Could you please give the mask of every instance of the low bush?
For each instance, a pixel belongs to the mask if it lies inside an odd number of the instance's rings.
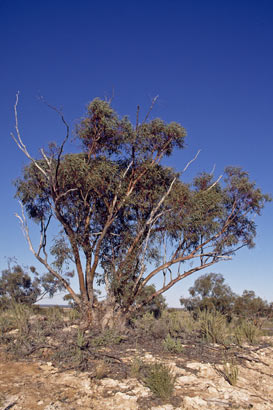
[[[153,327],[155,323],[155,319],[153,314],[148,312],[143,315],[143,316],[136,319],[133,319],[133,323],[136,329],[137,333],[138,333],[144,336],[151,334],[152,327]]]
[[[68,316],[69,320],[73,322],[79,320],[81,318],[81,314],[80,313],[77,309],[73,308],[71,308],[70,310],[69,308]]]
[[[131,368],[131,376],[135,378],[140,379],[142,378],[142,372],[145,367],[145,364],[138,356],[134,358]]]
[[[236,365],[232,363],[225,363],[224,367],[222,372],[225,379],[230,385],[235,386],[237,382],[239,371],[237,365]]]
[[[166,312],[163,316],[163,321],[164,319],[168,327],[168,333],[171,335],[169,336],[175,337],[179,336],[184,330],[183,318],[180,312]]]
[[[177,340],[171,337],[169,333],[163,342],[163,346],[164,350],[173,353],[180,353],[183,351],[183,347],[181,344],[180,340]]]
[[[145,363],[138,355],[134,360],[132,364],[131,371],[131,376],[138,379],[152,391],[154,395],[162,399],[170,398],[173,392],[175,383],[175,377],[169,368],[165,364],[161,363]]]
[[[241,345],[244,341],[246,341],[250,343],[255,343],[260,335],[261,335],[261,333],[260,329],[251,322],[248,320],[244,320],[244,319],[240,321],[239,322],[235,328],[234,333],[235,339],[237,343],[237,344]]]
[[[208,342],[222,344],[227,344],[228,340],[231,336],[227,323],[226,316],[222,314],[217,311],[209,311],[205,310],[203,311],[199,311],[198,316],[198,320],[199,322],[201,335],[204,340]]]
[[[135,327],[136,333],[142,336],[147,336],[151,337],[165,339],[169,333],[170,337],[176,338],[186,333],[190,333],[198,328],[198,324],[193,318],[191,314],[187,312],[164,311],[162,315],[159,319],[155,319],[153,315],[149,313],[147,313],[141,317],[133,321]]]
[[[124,337],[114,331],[109,329],[110,330],[107,330],[97,336],[93,337],[92,338],[90,341],[90,345],[94,347],[98,347],[107,346],[116,345],[122,342],[123,338]]]
[[[146,365],[146,375],[143,379],[144,384],[154,393],[154,395],[162,399],[167,399],[171,397],[173,393],[175,382],[175,377],[167,366],[161,363],[156,363],[154,364]]]
[[[0,317],[0,337],[4,336],[6,332],[7,332],[13,329],[13,323],[12,319],[8,316],[4,314],[3,313]]]
[[[103,360],[102,360],[98,362],[95,368],[95,378],[99,380],[104,378],[107,377],[108,373],[109,373],[109,369],[107,363]]]
[[[0,331],[5,332],[12,330],[18,329],[19,335],[29,334],[30,323],[29,320],[33,312],[32,308],[30,306],[19,303],[14,302],[10,304],[9,308],[2,312],[0,322]]]

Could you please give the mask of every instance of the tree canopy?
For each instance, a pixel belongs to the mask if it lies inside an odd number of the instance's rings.
[[[33,304],[46,295],[52,297],[61,287],[60,283],[52,274],[48,273],[40,275],[33,266],[29,267],[23,267],[17,263],[12,263],[9,261],[7,269],[2,270],[0,277],[0,306],[4,308],[8,307],[12,302],[28,304]]]
[[[76,129],[77,143],[82,145],[78,153],[65,153],[65,144],[69,136],[69,128],[62,114],[57,110],[66,128],[66,135],[62,145],[50,144],[48,150],[41,149],[41,158],[33,158],[24,144],[19,131],[17,115],[18,95],[15,110],[17,136],[12,136],[19,147],[30,160],[21,177],[16,180],[17,197],[22,203],[22,216],[18,216],[23,226],[30,248],[38,260],[59,280],[90,319],[108,326],[120,317],[128,317],[143,306],[187,276],[223,260],[229,259],[236,251],[245,246],[252,248],[256,231],[253,215],[260,214],[264,204],[269,198],[249,180],[248,174],[240,168],[227,167],[223,178],[215,179],[213,175],[204,173],[196,177],[191,185],[182,181],[182,175],[193,160],[189,161],[183,170],[178,172],[161,164],[162,159],[171,155],[174,149],[182,150],[185,146],[186,130],[176,122],[166,123],[160,119],[149,120],[148,114],[141,123],[138,108],[136,127],[126,117],[120,118],[107,101],[95,99],[88,106],[86,115]],[[26,215],[40,225],[41,239],[38,249],[34,249],[28,230]],[[74,263],[79,282],[80,298],[70,285],[64,264],[69,261]],[[47,229],[53,217],[59,222],[60,230],[51,247],[49,257],[47,247]],[[94,287],[96,283],[105,285],[107,296],[104,302],[98,304],[94,296]],[[161,277],[161,285],[143,300],[140,296],[155,277]]]
[[[181,298],[180,300],[181,304],[185,306],[188,310],[192,311],[201,310],[216,310],[222,313],[230,313],[233,309],[236,295],[231,289],[229,285],[226,284],[223,275],[214,273],[212,273],[203,275],[196,279],[193,286],[189,288],[189,292],[191,296],[188,298]]]
[[[241,296],[234,293],[226,282],[222,274],[210,273],[209,274],[205,274],[196,279],[193,286],[189,288],[190,298],[180,298],[181,303],[188,311],[211,310],[215,310],[228,315],[234,314],[238,316],[255,318],[261,316],[272,316],[272,303],[270,306],[268,302],[257,296],[254,291],[244,290]]]

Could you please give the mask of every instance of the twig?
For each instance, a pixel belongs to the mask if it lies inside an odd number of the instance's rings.
[[[261,360],[260,360],[256,358],[248,357],[243,355],[237,354],[235,352],[235,355],[239,358],[250,362],[261,363],[264,365],[269,367],[269,364],[266,363]]]
[[[194,162],[197,158],[199,154],[201,151],[201,149],[199,149],[194,158],[189,161],[186,165],[184,169],[183,169],[181,174],[182,174],[186,171],[190,164]]]
[[[121,363],[123,363],[122,359],[119,358],[115,356],[105,353],[101,352],[99,353],[93,352],[95,351],[86,350],[89,354],[96,358],[100,358],[102,356],[110,358],[117,361]]]
[[[142,124],[145,124],[147,120],[148,119],[150,114],[153,109],[154,106],[156,102],[159,97],[159,95],[158,95],[154,97],[151,104],[149,109]]]
[[[49,179],[49,177],[47,173],[37,162],[29,153],[25,145],[22,140],[18,124],[18,118],[17,109],[19,98],[19,90],[16,95],[16,101],[14,106],[15,122],[15,126],[17,138],[15,136],[11,131],[11,136],[17,145],[20,150],[25,154],[27,158],[31,160],[39,171],[47,178],[45,179]]]
[[[207,192],[213,188],[221,179],[223,176],[224,175],[220,175],[216,181],[204,192]]]
[[[30,355],[37,350],[39,350],[45,348],[55,349],[59,348],[57,346],[45,345],[37,345],[39,346],[35,346],[27,352],[26,351],[25,356],[29,356]]]

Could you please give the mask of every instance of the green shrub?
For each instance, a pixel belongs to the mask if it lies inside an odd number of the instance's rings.
[[[180,340],[176,340],[170,336],[170,334],[169,333],[163,342],[163,346],[164,350],[165,350],[172,353],[180,353],[183,351],[183,347],[181,344]]]
[[[93,337],[90,342],[91,346],[96,347],[109,346],[119,344],[123,339],[123,337],[119,334],[114,331],[109,329],[102,333],[97,336]]]
[[[69,308],[68,316],[70,321],[75,321],[81,318],[81,314],[80,313],[77,309],[73,308],[71,308],[70,310]]]
[[[172,373],[168,367],[161,363],[154,363],[156,364],[146,365],[146,375],[143,380],[146,386],[158,397],[162,399],[167,399],[171,397],[174,389],[175,377]]]
[[[13,322],[10,317],[4,314],[3,313],[0,317],[0,338],[2,335],[3,337],[5,333],[13,329]]]
[[[45,313],[49,321],[54,322],[56,322],[63,321],[64,315],[63,310],[58,306],[52,306],[45,309]]]
[[[234,334],[236,341],[240,346],[244,340],[250,343],[255,343],[257,340],[260,334],[260,329],[251,322],[248,320],[242,320],[235,328]]]
[[[225,363],[224,367],[223,368],[223,375],[225,379],[230,385],[235,386],[237,382],[239,371],[237,365],[236,365],[232,363]]]
[[[131,376],[136,378],[146,385],[156,396],[162,399],[166,399],[172,396],[174,388],[175,381],[175,377],[167,366],[162,363],[146,363],[138,356],[134,358],[131,369]]]
[[[138,356],[134,358],[131,368],[131,376],[138,379],[142,379],[142,372],[145,367],[145,364]]]
[[[153,314],[149,313],[144,314],[142,317],[133,320],[136,330],[136,332],[143,336],[151,336],[158,339],[159,338],[165,339],[169,333],[170,337],[176,338],[180,336],[185,333],[190,333],[198,328],[198,324],[193,318],[191,314],[187,312],[164,311],[162,315],[158,320],[154,318]]]
[[[180,313],[181,323],[182,321],[183,332],[187,333],[191,333],[195,330],[197,330],[199,326],[197,321],[194,318],[192,313],[183,311]]]
[[[208,342],[222,344],[226,344],[228,339],[228,326],[226,316],[216,311],[209,311],[205,310],[200,312],[199,313],[199,322],[201,334],[204,340]]]
[[[169,331],[168,323],[166,321],[164,317],[159,318],[161,319],[154,320],[150,330],[150,334],[156,339],[164,339],[168,335]]]
[[[172,337],[176,337],[182,333],[184,329],[183,324],[183,317],[178,313],[180,312],[166,312],[163,316],[163,320],[165,320],[168,326],[169,333]]]
[[[77,337],[77,347],[81,349],[85,346],[86,342],[85,340],[84,333],[80,330],[78,330]]]
[[[30,306],[22,304],[23,303],[17,303],[13,302],[10,306],[5,312],[4,315],[9,323],[10,327],[13,329],[18,329],[19,331],[19,335],[23,335],[28,334],[30,327],[29,319],[33,312],[32,308]]]
[[[147,336],[147,335],[151,334],[151,330],[155,323],[155,319],[153,314],[147,312],[141,317],[133,320],[133,322],[136,328],[137,332]]]

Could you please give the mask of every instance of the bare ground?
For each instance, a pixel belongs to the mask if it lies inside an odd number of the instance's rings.
[[[183,343],[184,350],[181,354],[168,354],[162,352],[161,341],[145,339],[136,341],[129,337],[121,343],[110,347],[97,348],[79,359],[77,364],[73,363],[69,367],[69,355],[65,345],[63,349],[64,355],[56,359],[56,352],[48,347],[42,347],[26,352],[24,359],[15,358],[14,353],[8,353],[3,346],[0,355],[0,410],[23,409],[29,410],[40,409],[48,410],[75,409],[95,409],[99,410],[116,409],[144,409],[162,410],[183,409],[273,409],[273,356],[272,337],[264,337],[258,346],[228,347],[199,343],[188,340]],[[147,363],[159,361],[167,364],[176,376],[174,395],[170,399],[163,401],[155,397],[148,388],[132,376],[132,364],[137,356]],[[235,359],[238,367],[238,380],[235,386],[230,385],[225,379],[223,372],[223,362],[233,363]],[[99,378],[98,369],[101,364],[103,368]]]

